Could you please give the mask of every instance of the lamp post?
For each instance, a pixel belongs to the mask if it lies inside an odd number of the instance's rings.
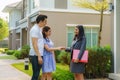
[[[29,70],[29,58],[25,58],[24,64],[24,68],[25,70]]]

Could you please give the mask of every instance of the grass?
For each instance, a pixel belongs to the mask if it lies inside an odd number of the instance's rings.
[[[16,59],[16,57],[12,55],[9,55],[5,56],[0,56],[0,59]]]
[[[14,64],[12,64],[12,66],[19,70],[27,74],[30,76],[32,76],[32,67],[31,64],[29,64],[29,70],[24,70],[24,63],[14,63]],[[69,70],[69,68],[68,65],[63,65],[59,63],[56,64],[56,68],[58,69],[58,68],[63,70]],[[57,71],[57,70],[56,71]]]
[[[69,66],[65,64],[57,63],[56,66],[56,68],[60,68],[59,69],[68,71],[69,70]]]
[[[58,63],[56,65],[56,70],[57,71],[53,72],[52,76],[53,80],[73,80],[74,77],[72,73],[68,71],[70,70],[69,69],[68,65],[65,65]],[[29,75],[30,76],[32,76],[32,68],[30,63],[29,66],[29,70],[24,70],[24,63],[15,63],[13,64],[12,65],[12,66],[25,73]],[[39,80],[40,80],[41,75],[40,77],[39,75]]]
[[[21,71],[29,75],[30,76],[32,76],[32,67],[30,63],[29,66],[29,70],[24,70],[24,63],[15,63],[13,64],[12,65],[12,66]]]

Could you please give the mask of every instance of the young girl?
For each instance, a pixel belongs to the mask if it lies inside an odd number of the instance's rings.
[[[44,48],[43,57],[43,61],[42,72],[43,72],[42,76],[42,80],[46,80],[47,79],[48,80],[52,80],[52,73],[54,70],[55,72],[56,66],[54,55],[54,50],[60,50],[63,48],[61,47],[57,47],[55,48],[53,47],[54,45],[51,39],[49,38],[51,34],[51,28],[47,26],[46,25],[43,29],[43,33],[44,43]]]

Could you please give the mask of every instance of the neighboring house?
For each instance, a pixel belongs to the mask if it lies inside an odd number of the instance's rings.
[[[74,33],[74,27],[78,24],[82,24],[85,28],[85,32],[87,39],[87,47],[92,47],[97,45],[97,40],[99,27],[100,21],[100,15],[98,12],[91,10],[87,9],[79,8],[73,6],[71,0],[22,0],[22,1],[17,3],[11,4],[5,7],[3,11],[4,12],[8,12],[10,16],[9,17],[10,36],[9,37],[9,48],[12,49],[16,49],[26,44],[29,44],[29,32],[30,28],[34,25],[36,17],[39,14],[44,14],[48,16],[48,24],[52,29],[52,35],[51,37],[54,42],[55,46],[63,46],[70,47]],[[111,21],[111,14],[109,13],[105,13],[104,15],[102,37],[101,45],[103,46],[106,45],[111,45],[111,26],[112,28]]]
[[[6,38],[2,40],[0,42],[0,48],[8,48],[8,38]]]
[[[9,49],[18,49],[16,48],[20,47],[20,27],[17,26],[17,22],[22,19],[22,11],[21,13],[22,3],[20,2],[16,2],[18,3],[14,3],[6,6],[6,9],[5,7],[4,11],[9,13]]]

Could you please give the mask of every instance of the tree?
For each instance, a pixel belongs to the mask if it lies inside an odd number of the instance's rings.
[[[8,26],[7,22],[0,18],[0,40],[2,40],[7,37],[8,37]]]
[[[100,16],[100,26],[98,36],[98,47],[100,47],[101,36],[103,21],[103,12],[107,10],[108,8],[108,0],[73,0],[73,4],[76,6],[84,8],[92,9],[97,11],[101,13]]]

